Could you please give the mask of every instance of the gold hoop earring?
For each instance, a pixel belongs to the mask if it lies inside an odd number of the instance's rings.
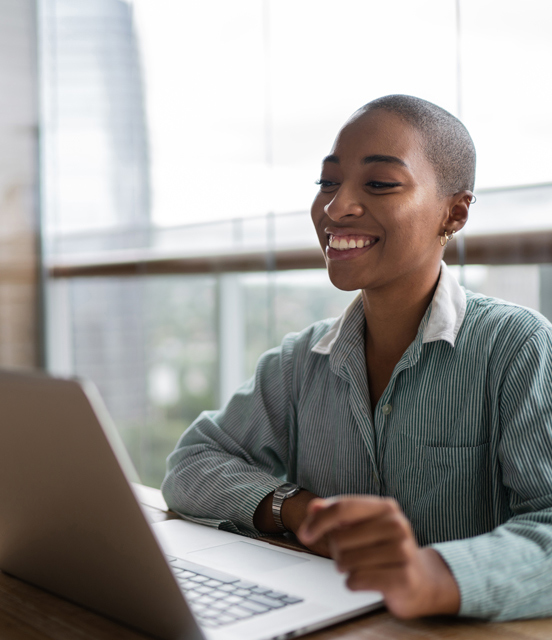
[[[447,245],[448,243],[452,238],[455,233],[455,230],[451,230],[453,231],[448,236],[446,229],[443,236],[440,237],[440,243],[443,247]],[[444,238],[444,243],[443,241]]]

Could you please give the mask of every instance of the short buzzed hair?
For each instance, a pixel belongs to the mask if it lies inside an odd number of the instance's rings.
[[[424,150],[436,173],[439,189],[442,195],[451,195],[464,190],[474,191],[476,152],[471,136],[460,120],[444,109],[430,102],[416,97],[401,94],[385,96],[374,100],[361,107],[357,113],[363,113],[379,109],[396,114],[420,132],[424,141]]]

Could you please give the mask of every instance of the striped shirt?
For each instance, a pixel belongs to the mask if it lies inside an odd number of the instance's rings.
[[[185,433],[168,459],[168,472],[162,487],[170,508],[197,521],[248,535],[258,535],[252,519],[258,503],[286,478],[322,497],[344,494],[371,494],[395,497],[409,519],[420,545],[432,545],[443,557],[456,578],[461,594],[461,614],[499,620],[552,615],[552,325],[540,314],[516,305],[463,290],[443,264],[439,284],[412,344],[405,351],[373,412],[370,403],[365,362],[365,321],[361,297],[356,298],[339,319],[321,321],[301,332],[286,336],[281,346],[262,355],[254,377],[242,386],[222,411],[203,413]]]

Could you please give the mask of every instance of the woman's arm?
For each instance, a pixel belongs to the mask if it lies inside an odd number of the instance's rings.
[[[163,495],[169,507],[179,513],[205,523],[248,535],[258,535],[252,520],[259,502],[283,482],[280,478],[286,474],[290,415],[291,345],[286,346],[269,351],[260,360],[254,377],[240,388],[222,411],[204,412],[183,435],[167,462],[167,474],[162,486]]]
[[[503,483],[509,494],[510,519],[489,533],[464,540],[445,542],[432,545],[443,557],[453,573],[460,587],[462,603],[460,613],[467,616],[486,617],[498,620],[551,616],[552,611],[552,329],[548,323],[535,331],[515,356],[505,375],[500,394],[500,413],[501,439],[498,453]]]

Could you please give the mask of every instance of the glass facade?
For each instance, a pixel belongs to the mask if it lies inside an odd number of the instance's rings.
[[[289,258],[318,247],[308,214],[322,157],[328,153],[337,130],[355,109],[377,96],[393,93],[420,95],[460,116],[472,134],[478,151],[477,201],[464,237],[486,235],[491,248],[495,234],[552,231],[552,93],[547,79],[552,73],[552,13],[548,1],[528,0],[521,13],[517,2],[484,0],[397,0],[390,11],[388,3],[365,0],[254,0],[190,2],[179,0],[40,0],[43,209],[45,263],[51,274],[47,287],[48,367],[53,373],[86,375],[98,385],[145,483],[158,484],[163,474],[163,462],[179,435],[201,410],[217,408],[253,370],[258,357],[290,331],[296,331],[321,318],[338,315],[354,295],[332,288],[323,270],[276,271],[276,256],[286,251]],[[477,264],[453,269],[470,289],[532,306],[552,318],[552,275],[548,264],[517,264],[513,254],[500,265]],[[217,267],[217,256],[244,257],[261,254],[266,270],[242,274]],[[138,266],[126,276],[76,277],[70,270],[81,265],[119,265],[127,261]],[[170,273],[170,260],[209,259],[192,274]],[[156,260],[169,260],[167,275],[152,275],[147,266]],[[64,278],[53,268],[66,267]]]

